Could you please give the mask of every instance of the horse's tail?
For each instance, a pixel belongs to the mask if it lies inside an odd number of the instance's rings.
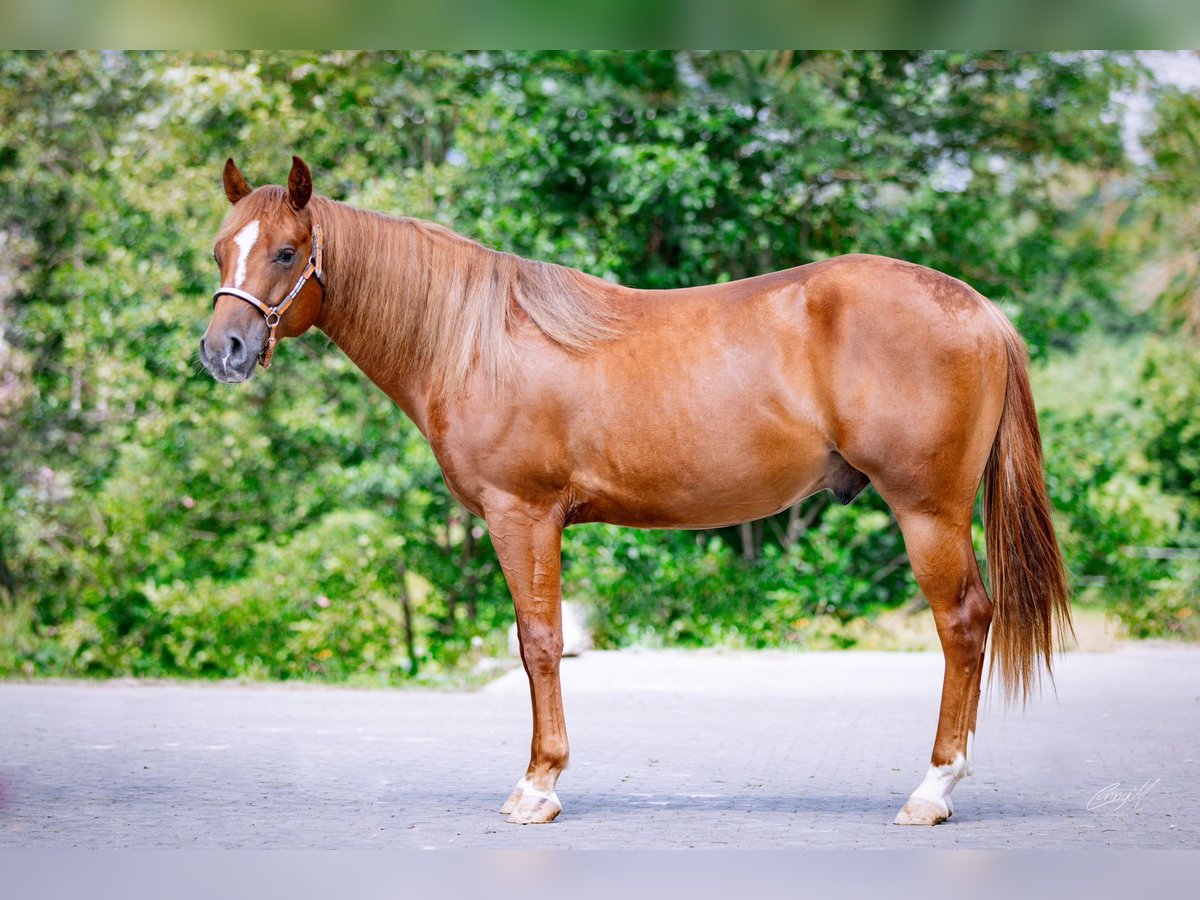
[[[983,511],[986,530],[987,563],[994,610],[989,684],[998,667],[1008,700],[1027,702],[1040,676],[1040,662],[1051,680],[1055,630],[1061,641],[1066,634],[1072,633],[1068,577],[1053,527],[1050,503],[1045,483],[1040,435],[1028,372],[1028,356],[1023,342],[1010,323],[1003,321],[1008,365],[1006,396],[1003,412],[985,471]]]

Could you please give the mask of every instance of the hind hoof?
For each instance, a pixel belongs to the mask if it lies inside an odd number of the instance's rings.
[[[914,797],[909,799],[899,812],[893,823],[897,825],[923,825],[930,826],[938,824],[948,819],[952,813],[948,807],[944,808],[928,800]]]

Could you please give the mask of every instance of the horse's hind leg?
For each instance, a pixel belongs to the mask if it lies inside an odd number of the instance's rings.
[[[558,777],[568,762],[568,747],[559,676],[559,666],[563,648],[561,610],[561,523],[554,522],[550,514],[506,504],[487,509],[487,520],[492,540],[514,600],[523,665],[529,678],[533,711],[533,733],[529,766],[501,810],[512,824],[550,823],[562,810],[555,790]]]
[[[946,662],[939,718],[929,771],[897,816],[894,823],[932,825],[945,820],[954,812],[949,795],[959,779],[971,773],[970,753],[978,706],[984,647],[992,616],[992,604],[983,587],[970,537],[971,503],[953,514],[896,510],[914,573],[932,611]]]

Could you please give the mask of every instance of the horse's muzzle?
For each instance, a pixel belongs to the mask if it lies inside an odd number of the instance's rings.
[[[259,348],[250,346],[245,337],[235,332],[228,332],[221,337],[205,336],[200,343],[200,359],[206,370],[217,380],[224,383],[238,383],[246,381],[252,376],[259,356]]]

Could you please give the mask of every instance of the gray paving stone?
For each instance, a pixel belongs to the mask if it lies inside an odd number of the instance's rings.
[[[481,691],[452,693],[273,686],[77,683],[0,683],[0,847],[607,848],[717,847],[912,848],[955,847],[1200,848],[1200,648],[1134,645],[1109,654],[1070,653],[1060,661],[1056,695],[1048,693],[1024,713],[993,703],[981,711],[974,775],[955,788],[955,817],[933,829],[892,827],[894,813],[925,772],[936,718],[942,663],[938,654],[848,653],[594,652],[562,664],[573,763],[558,785],[565,812],[553,826],[510,827],[496,811],[527,762],[530,710],[524,673],[513,671]],[[1116,800],[1096,807],[1114,783]],[[1120,791],[1143,791],[1120,804]]]

